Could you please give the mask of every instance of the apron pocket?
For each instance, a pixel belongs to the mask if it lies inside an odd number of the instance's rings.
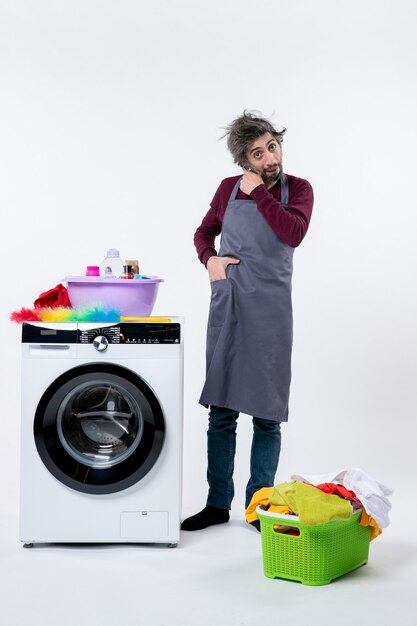
[[[230,293],[230,284],[227,278],[214,281],[210,283],[212,292],[210,306],[208,322],[208,327],[218,327],[223,325],[225,320],[227,309]]]

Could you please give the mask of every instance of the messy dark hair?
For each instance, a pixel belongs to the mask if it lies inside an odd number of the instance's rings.
[[[279,132],[267,119],[263,118],[259,112],[245,110],[242,115],[233,120],[225,129],[226,131],[222,138],[227,137],[227,146],[236,164],[243,166],[247,164],[246,152],[249,147],[256,139],[269,132],[276,140],[281,147],[286,128],[283,127]]]

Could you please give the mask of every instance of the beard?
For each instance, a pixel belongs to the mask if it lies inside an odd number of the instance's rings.
[[[280,177],[281,169],[279,169],[275,174],[271,175],[267,174],[264,170],[261,174],[262,179],[266,186],[271,185],[276,183]]]
[[[251,166],[247,169],[257,174],[261,177],[263,181],[266,186],[270,186],[276,183],[279,179],[280,175],[282,171],[282,161],[277,163],[278,171],[273,174],[269,174],[267,170],[265,169],[262,170],[256,169]]]
[[[260,172],[260,174],[262,178],[265,185],[272,185],[276,183],[279,179],[280,175],[282,171],[282,161],[281,161],[277,163],[278,169],[278,171],[272,174],[269,174],[267,170],[265,169]]]

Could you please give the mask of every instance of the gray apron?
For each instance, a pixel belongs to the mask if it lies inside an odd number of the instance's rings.
[[[237,257],[241,263],[228,266],[226,272],[227,278],[210,282],[212,292],[208,322],[206,356],[206,379],[199,402],[204,406],[213,405],[227,408],[261,418],[277,421],[287,421],[291,370],[292,328],[292,309],[291,292],[293,249],[276,235],[259,211],[254,200],[236,200],[240,184],[239,178],[230,197],[223,220],[219,256]],[[281,202],[286,209],[288,203],[288,184],[286,176],[281,174]]]

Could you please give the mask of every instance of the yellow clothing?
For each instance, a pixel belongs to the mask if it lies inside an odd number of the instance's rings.
[[[289,514],[293,513],[287,505],[271,505],[269,499],[270,494],[272,490],[272,487],[266,487],[259,490],[253,494],[251,501],[245,513],[246,520],[250,523],[253,521],[258,519],[258,516],[256,512],[256,507],[260,506],[264,509],[270,512]]]
[[[360,521],[360,525],[365,526],[370,526],[371,528],[370,541],[374,540],[377,537],[382,533],[382,530],[375,520],[367,514],[365,510],[362,510]]]
[[[324,524],[334,519],[349,519],[352,514],[353,510],[351,503],[347,500],[345,500],[336,495],[327,494],[312,485],[296,481],[278,484],[272,488],[269,499],[272,505],[288,505],[293,512],[298,515],[300,523],[306,525],[315,525]]]

